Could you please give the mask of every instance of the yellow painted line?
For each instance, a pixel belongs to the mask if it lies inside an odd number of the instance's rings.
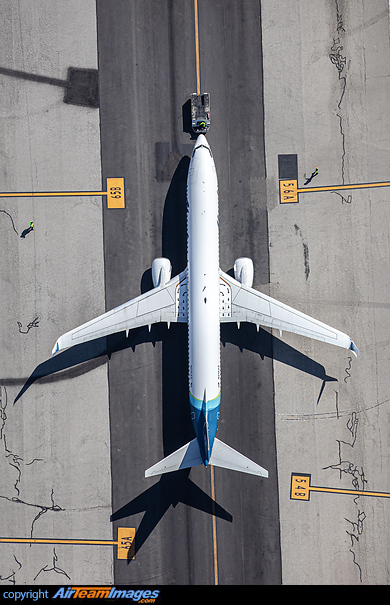
[[[125,208],[125,199],[124,178],[107,178],[107,191],[68,191],[46,192],[0,192],[0,198],[11,197],[58,197],[81,196],[107,196],[107,204],[108,208]]]
[[[319,192],[322,191],[342,190],[359,189],[377,187],[386,187],[390,186],[390,182],[378,182],[374,183],[367,183],[357,184],[339,185],[318,187],[298,188],[297,193]]]
[[[25,543],[34,544],[32,543],[41,544],[72,544],[95,545],[117,545],[119,541],[101,540],[87,540],[65,539],[54,538],[50,539],[35,538],[0,538],[0,542],[7,543]]]
[[[211,486],[212,508],[212,513],[213,535],[213,549],[214,571],[214,584],[218,586],[218,569],[217,546],[217,532],[216,525],[215,502],[215,486],[214,471],[214,467],[210,464],[211,480]]]
[[[118,546],[117,559],[127,559],[129,549],[131,548],[135,535],[135,528],[118,528],[118,538],[116,541],[112,540],[92,540],[70,539],[65,539],[53,538],[49,539],[45,538],[0,538],[0,543],[15,543],[38,544],[60,544],[83,545],[114,545]]]
[[[200,68],[199,45],[199,35],[198,12],[198,4],[197,0],[194,0],[194,4],[195,26],[195,49],[196,71],[197,89],[197,93],[199,96],[201,92],[200,83]]]
[[[311,492],[314,491],[318,492],[331,493],[344,494],[357,496],[358,495],[365,496],[390,498],[390,493],[358,490],[352,490],[328,487],[310,486],[311,474],[296,473],[292,473],[291,480],[291,486],[290,499],[309,501]]]
[[[66,196],[90,196],[107,195],[107,192],[97,191],[85,191],[81,192],[69,191],[64,192],[14,192],[0,193],[0,197],[43,197]]]
[[[390,187],[390,182],[363,183],[359,184],[336,185],[316,187],[298,188],[297,180],[291,179],[289,180],[280,180],[279,183],[280,203],[298,203],[298,194],[305,193],[331,191],[345,190],[362,189],[380,187]]]

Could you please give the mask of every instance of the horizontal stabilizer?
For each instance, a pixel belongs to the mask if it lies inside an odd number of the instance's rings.
[[[203,460],[201,456],[197,439],[196,438],[191,441],[163,459],[145,471],[145,477],[149,477],[153,476],[202,464]]]
[[[209,464],[220,467],[252,474],[263,477],[268,477],[268,471],[227,445],[215,437]],[[203,463],[197,439],[193,440],[166,457],[145,471],[145,477],[150,477],[161,474],[200,465]]]
[[[268,477],[268,471],[216,438],[215,438],[209,464],[220,467],[243,472],[263,477]]]

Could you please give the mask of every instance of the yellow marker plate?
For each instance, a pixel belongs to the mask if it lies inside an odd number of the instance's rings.
[[[311,476],[308,474],[295,474],[293,473],[291,477],[291,493],[290,495],[291,499],[302,500],[308,501],[310,497],[310,480]]]
[[[128,559],[129,554],[129,550],[130,550],[133,544],[135,536],[135,528],[126,528],[118,527],[118,544],[117,559]],[[134,557],[134,553],[130,558],[133,559]]]
[[[107,208],[125,208],[125,199],[124,178],[107,178]]]
[[[280,203],[298,203],[297,184],[297,180],[280,180]]]

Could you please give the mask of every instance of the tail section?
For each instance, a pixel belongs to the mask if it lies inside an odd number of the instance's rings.
[[[263,477],[268,477],[268,471],[216,438],[215,437],[211,456],[208,463],[212,465],[256,475]],[[173,471],[200,465],[203,461],[197,439],[196,438],[191,441],[145,471],[145,477],[149,477]]]

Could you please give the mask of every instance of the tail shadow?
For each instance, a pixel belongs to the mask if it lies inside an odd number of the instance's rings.
[[[110,518],[112,522],[121,520],[137,513],[145,512],[136,532],[135,538],[128,552],[128,563],[132,560],[158,524],[170,506],[176,507],[178,503],[182,503],[229,522],[233,520],[232,515],[216,502],[194,483],[189,478],[190,468],[162,475],[159,481],[112,514]]]

